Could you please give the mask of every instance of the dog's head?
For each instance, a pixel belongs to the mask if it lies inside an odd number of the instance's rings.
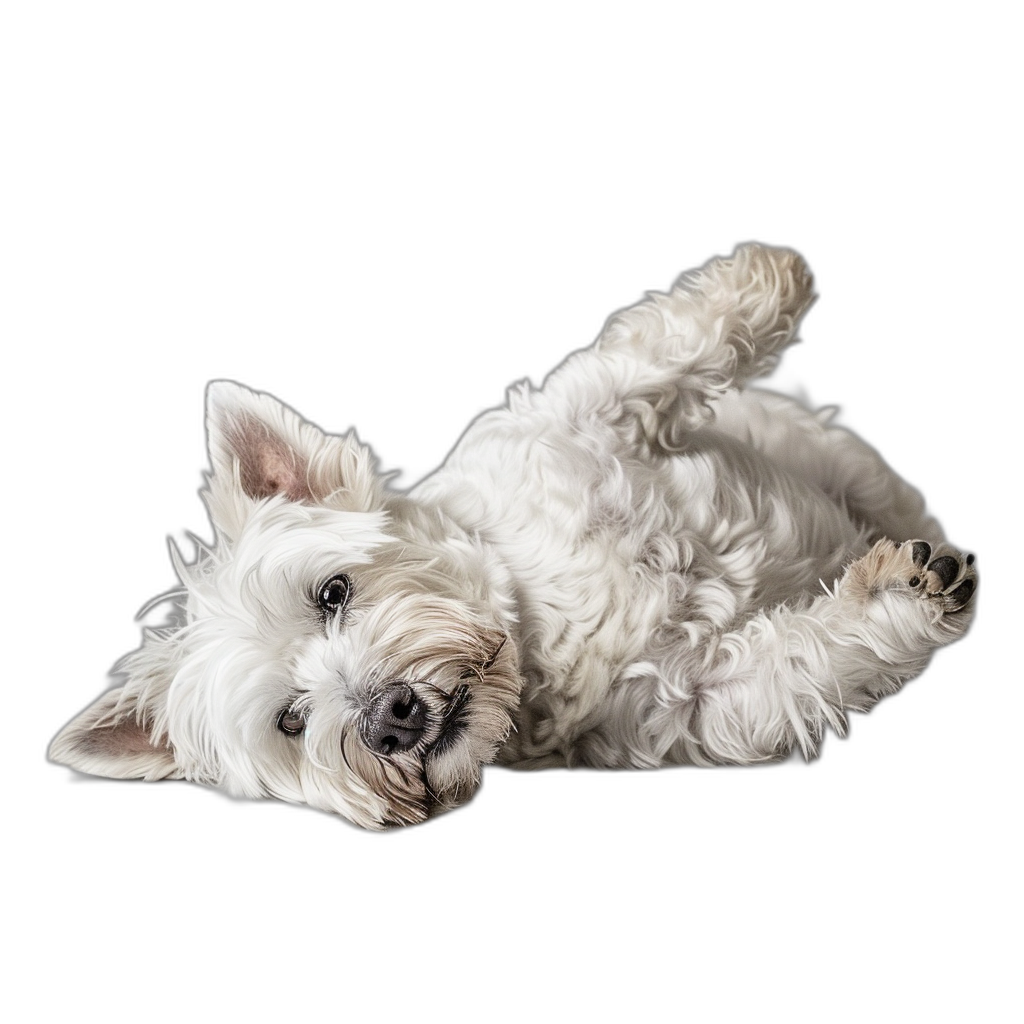
[[[206,496],[216,539],[190,565],[173,552],[183,589],[175,595],[176,621],[166,628],[146,631],[143,644],[117,667],[122,682],[66,726],[51,744],[50,758],[89,773],[120,778],[183,778],[223,787],[235,794],[309,803],[371,828],[422,821],[434,810],[468,799],[479,783],[481,765],[492,760],[509,731],[520,688],[515,645],[506,630],[514,615],[503,571],[479,542],[445,520],[443,514],[388,491],[368,451],[352,437],[328,436],[270,397],[227,383],[214,383],[208,392],[208,432],[212,469]]]

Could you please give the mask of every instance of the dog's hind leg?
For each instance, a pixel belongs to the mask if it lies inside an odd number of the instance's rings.
[[[898,540],[909,537],[921,538],[936,546],[945,538],[938,522],[926,512],[922,495],[892,470],[879,453],[848,430],[831,423],[833,410],[813,412],[794,400],[778,394],[752,389],[725,394],[713,404],[714,417],[709,425],[745,443],[793,475],[820,489],[858,523],[867,527],[875,536]]]
[[[709,402],[724,391],[772,368],[780,351],[794,339],[797,324],[813,299],[811,275],[798,253],[751,244],[739,247],[731,257],[714,259],[703,268],[683,275],[668,294],[652,294],[639,304],[612,316],[593,347],[573,355],[546,380],[543,391],[550,401],[571,420],[593,414],[618,427],[631,439],[665,452],[682,450],[687,434],[709,419]]]
[[[933,650],[962,636],[969,624],[977,578],[973,560],[947,548],[934,559],[929,545],[921,541],[881,541],[848,568],[832,593],[792,606],[780,605],[757,614],[736,631],[710,637],[699,649],[689,645],[647,667],[658,668],[636,720],[637,733],[625,743],[650,762],[707,764],[752,763],[780,758],[795,748],[812,757],[827,725],[842,733],[847,709],[864,710],[923,670]],[[641,681],[623,683],[623,690]]]

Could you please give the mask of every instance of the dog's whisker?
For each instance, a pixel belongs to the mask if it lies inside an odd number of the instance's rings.
[[[449,700],[442,713],[443,719],[449,719],[459,714],[472,698],[473,694],[469,687],[465,684],[457,688],[454,692],[449,694]]]
[[[486,662],[482,666],[482,670],[486,671],[492,668],[498,656],[507,643],[508,637],[504,635],[497,647]]]

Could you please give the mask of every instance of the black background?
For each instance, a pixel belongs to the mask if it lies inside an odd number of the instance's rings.
[[[671,284],[679,273],[750,239],[795,248],[808,258],[821,296],[775,381],[781,389],[830,405],[925,493],[953,542],[977,552],[983,578],[994,566],[992,511],[984,495],[985,456],[993,446],[981,365],[984,332],[978,323],[976,265],[987,256],[965,213],[937,209],[919,190],[919,167],[851,168],[823,152],[768,180],[738,151],[701,164],[648,153],[643,161],[597,145],[569,167],[540,148],[435,139],[432,149],[380,155],[373,145],[236,134],[228,119],[213,119],[183,147],[149,131],[89,135],[64,195],[48,265],[60,286],[41,315],[59,323],[69,351],[38,415],[61,436],[40,520],[53,546],[42,581],[59,600],[58,661],[32,723],[32,761],[41,772],[39,841],[69,851],[58,885],[86,893],[80,882],[103,867],[224,887],[247,887],[239,872],[331,890],[376,871],[416,881],[417,890],[472,893],[480,876],[503,888],[514,878],[542,903],[619,878],[706,878],[737,862],[755,889],[778,862],[800,863],[811,889],[903,870],[909,860],[949,858],[953,844],[992,842],[992,816],[978,807],[978,783],[1006,726],[987,701],[994,679],[980,669],[988,612],[983,581],[977,625],[968,639],[939,653],[926,674],[868,716],[853,719],[848,740],[830,738],[818,763],[758,770],[519,774],[491,768],[473,806],[408,833],[370,837],[326,816],[291,807],[237,803],[188,785],[96,781],[44,764],[48,738],[100,691],[114,662],[138,642],[135,615],[147,600],[175,585],[166,542],[210,537],[198,492],[206,462],[202,404],[207,381],[225,378],[273,393],[326,431],[356,431],[409,484],[438,464],[474,415],[502,401],[507,386],[524,378],[539,384],[566,354],[593,341],[609,314]]]

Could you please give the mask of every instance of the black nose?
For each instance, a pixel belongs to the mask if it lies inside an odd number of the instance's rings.
[[[364,718],[363,729],[363,740],[371,750],[387,755],[408,750],[418,742],[427,723],[427,711],[410,686],[404,683],[393,683],[372,700]]]

